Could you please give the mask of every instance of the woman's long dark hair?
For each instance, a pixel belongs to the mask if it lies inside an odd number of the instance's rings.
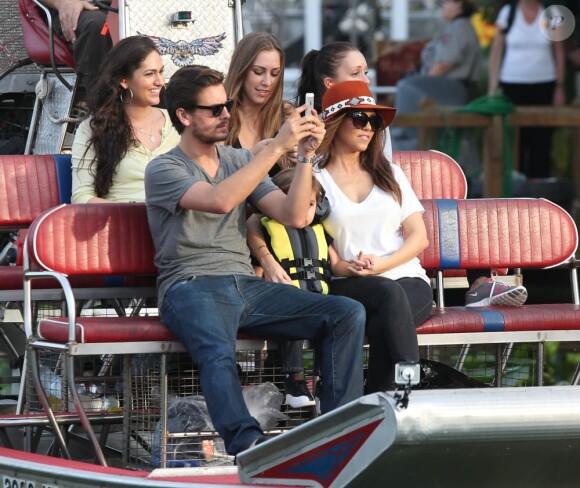
[[[373,137],[366,150],[360,153],[360,163],[362,168],[371,175],[372,180],[375,185],[384,191],[392,195],[400,205],[402,202],[402,196],[400,187],[394,176],[391,165],[384,154],[384,131],[380,130],[375,132]],[[334,146],[333,142],[338,130],[343,123],[350,123],[346,118],[347,111],[344,111],[334,116],[325,123],[326,133],[324,138],[317,152],[325,155],[324,159],[318,163],[319,168],[323,168],[334,158]]]
[[[108,53],[102,64],[100,74],[89,94],[88,104],[91,115],[90,126],[92,130],[92,134],[89,144],[93,146],[96,154],[95,158],[90,164],[91,171],[94,175],[94,187],[97,197],[103,197],[108,194],[119,163],[125,156],[129,148],[138,146],[131,125],[126,115],[123,105],[131,100],[132,94],[121,86],[121,80],[130,78],[148,55],[157,49],[154,43],[150,38],[143,36],[132,36],[119,41]]]

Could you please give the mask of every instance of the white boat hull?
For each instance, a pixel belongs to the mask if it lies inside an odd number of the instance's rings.
[[[1,488],[92,488],[149,487],[163,488],[228,486],[237,487],[259,484],[263,486],[372,487],[413,487],[417,486],[472,487],[577,487],[580,476],[580,387],[499,388],[416,391],[410,395],[408,407],[402,409],[392,395],[383,393],[368,395],[238,455],[238,467],[157,469],[151,472],[110,468],[0,448]]]
[[[240,455],[238,459],[241,481],[248,483],[292,484],[299,480],[309,486],[341,487],[432,486],[453,487],[480,487],[501,486],[516,487],[579,486],[580,474],[580,387],[559,387],[461,389],[417,391],[410,394],[408,409],[399,409],[391,395],[381,393],[366,396]]]

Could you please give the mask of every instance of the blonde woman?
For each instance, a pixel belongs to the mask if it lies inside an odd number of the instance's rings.
[[[269,33],[255,32],[244,36],[235,48],[224,84],[229,99],[233,99],[229,132],[225,144],[254,150],[260,141],[274,137],[292,108],[282,101],[285,57],[279,41]],[[280,168],[288,166],[288,157],[283,157],[269,174],[277,172]]]

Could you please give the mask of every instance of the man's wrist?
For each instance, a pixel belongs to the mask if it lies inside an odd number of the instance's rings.
[[[272,255],[269,251],[265,251],[267,252],[262,253],[257,259],[260,264],[263,264],[263,260],[269,256],[273,256]]]

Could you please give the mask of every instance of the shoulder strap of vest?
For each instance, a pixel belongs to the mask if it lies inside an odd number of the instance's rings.
[[[511,1],[508,4],[509,11],[508,16],[507,23],[506,27],[501,31],[505,35],[507,35],[511,28],[513,24],[515,17],[517,9],[517,6],[515,2]]]

